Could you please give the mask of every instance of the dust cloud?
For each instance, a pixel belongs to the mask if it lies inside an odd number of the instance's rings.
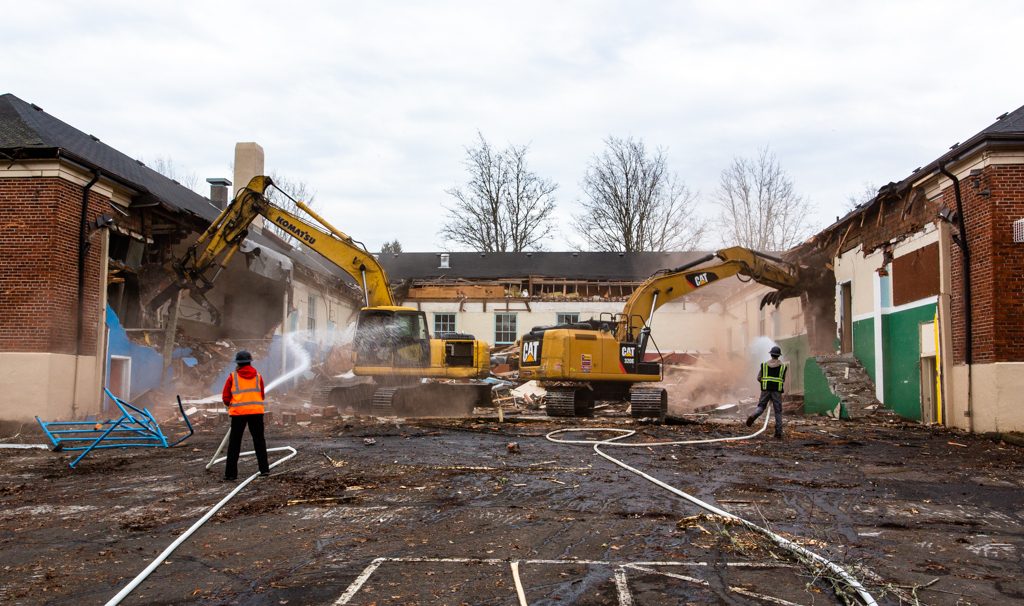
[[[699,357],[694,364],[685,366],[666,366],[664,386],[669,395],[669,413],[678,415],[705,411],[707,407],[712,407],[727,404],[748,404],[759,395],[759,387],[756,381],[757,370],[762,361],[769,359],[769,349],[776,344],[772,339],[762,336],[752,341],[744,354],[734,352],[726,354],[714,353]]]

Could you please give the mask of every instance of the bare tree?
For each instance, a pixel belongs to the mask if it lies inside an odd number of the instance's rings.
[[[402,246],[397,238],[392,241],[386,242],[382,245],[380,252],[382,255],[387,254],[392,254],[404,252]]]
[[[761,149],[755,159],[736,157],[728,168],[722,171],[718,189],[715,194],[715,202],[719,209],[717,221],[722,240],[728,245],[739,245],[762,251],[784,251],[807,238],[812,233],[811,208],[809,201],[796,193],[792,181],[780,165],[774,154],[766,147]]]
[[[153,162],[148,165],[155,171],[189,189],[195,192],[198,184],[198,175],[194,172],[187,172],[178,166],[170,156],[157,156]]]
[[[871,200],[877,196],[879,189],[875,184],[866,181],[862,183],[862,190],[858,193],[850,194],[847,199],[847,210],[852,211],[862,204]]]
[[[445,240],[483,252],[518,252],[542,249],[545,241],[555,230],[551,217],[555,204],[553,195],[558,185],[539,176],[528,168],[526,158],[528,146],[509,145],[505,150],[495,150],[478,131],[479,142],[474,146],[466,148],[465,164],[470,176],[464,187],[454,187],[445,191],[455,199],[454,205],[446,208],[448,215],[440,234]]]
[[[315,193],[305,181],[299,180],[294,180],[275,171],[271,171],[270,176],[276,187],[288,193],[292,198],[302,201],[308,206],[312,207],[314,203]],[[301,215],[302,211],[293,201],[273,188],[268,188],[266,194],[268,199],[276,206],[292,213]],[[280,227],[269,222],[264,222],[264,229],[269,229],[274,233],[286,240],[292,235]]]
[[[583,180],[582,187],[586,198],[582,203],[585,212],[573,216],[572,225],[585,242],[581,247],[592,250],[633,252],[644,251],[691,250],[701,245],[707,222],[696,214],[697,195],[689,190],[668,168],[664,150],[659,148],[650,156],[642,140],[608,137],[604,152],[592,158]]]

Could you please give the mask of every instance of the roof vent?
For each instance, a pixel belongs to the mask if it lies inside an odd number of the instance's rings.
[[[532,252],[526,252],[526,256],[528,257],[532,257]]]
[[[579,255],[579,253],[577,252],[573,252],[572,255],[574,257],[578,257]]]
[[[619,257],[623,257],[625,253],[623,252],[619,252],[618,255]]]
[[[447,269],[450,268],[450,255],[447,253],[441,253],[440,256],[440,261],[439,268]]]
[[[39,111],[44,111],[43,108],[42,108],[34,103],[30,103],[30,106],[36,110]]]
[[[997,117],[996,119],[997,121],[1001,120],[1005,118],[1009,115],[1009,112],[1004,112],[1004,113]]]
[[[951,150],[956,149],[960,144],[960,142],[955,142],[949,149]]]
[[[100,142],[100,139],[94,135],[93,134],[89,134],[88,137],[94,141],[96,142]]]
[[[1024,243],[1024,218],[1014,221],[1013,226],[1013,234],[1015,243]]]

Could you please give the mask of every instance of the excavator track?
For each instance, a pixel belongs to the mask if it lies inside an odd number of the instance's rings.
[[[395,395],[402,388],[396,387],[378,388],[374,393],[371,400],[371,414],[376,417],[393,416],[396,414],[394,403]]]
[[[631,416],[634,418],[652,418],[656,419],[658,423],[664,423],[667,413],[667,394],[666,390],[658,388],[634,387],[630,392]]]
[[[592,417],[594,413],[594,400],[592,391],[586,387],[564,386],[553,386],[547,388],[547,393],[545,398],[547,415],[551,417]]]

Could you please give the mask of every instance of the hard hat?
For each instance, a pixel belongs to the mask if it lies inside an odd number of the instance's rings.
[[[769,352],[771,356],[776,357],[780,357],[782,352],[780,347],[778,346],[773,346],[770,350]]]
[[[236,353],[235,360],[236,364],[251,364],[252,360],[252,354],[246,350],[242,350]]]

